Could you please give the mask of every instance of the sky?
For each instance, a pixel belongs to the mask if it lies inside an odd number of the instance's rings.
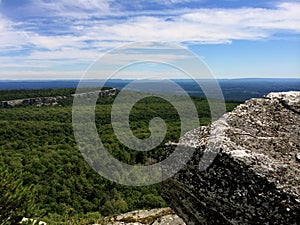
[[[0,80],[28,80],[81,79],[91,66],[104,55],[121,46],[144,41],[169,43],[186,48],[202,60],[210,69],[216,78],[300,78],[300,1],[267,0],[263,1],[243,0],[133,0],[129,1],[119,0],[0,0]],[[157,45],[155,49],[141,48],[135,53],[134,58],[140,56],[153,58],[153,50],[160,61],[167,59],[171,62],[184,58],[181,54]],[[138,78],[137,72],[147,68],[153,73],[159,75],[161,66],[147,66],[143,67],[128,68],[118,78]],[[116,57],[131,57],[133,53],[127,51],[117,52]],[[109,67],[112,61],[107,61],[103,68]],[[172,77],[172,67],[167,75]],[[162,68],[163,73],[168,69]],[[198,67],[195,63],[192,67]]]

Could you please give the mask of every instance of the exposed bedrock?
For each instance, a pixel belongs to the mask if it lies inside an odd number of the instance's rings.
[[[271,93],[261,99],[252,99],[239,106],[233,111],[226,114],[211,125],[191,131],[182,137],[177,145],[196,146],[197,148],[190,162],[172,178],[164,182],[162,186],[163,197],[176,212],[188,224],[292,224],[300,224],[300,129],[299,125],[300,119],[300,92],[287,92],[283,93]],[[199,162],[203,163],[203,155],[209,148],[210,135],[221,124],[223,132],[219,133],[218,142],[213,146],[217,154],[215,158],[204,171],[199,170]],[[176,145],[168,145],[166,149],[169,154]]]

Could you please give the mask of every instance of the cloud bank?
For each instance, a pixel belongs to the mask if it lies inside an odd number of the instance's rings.
[[[127,42],[144,41],[163,41],[179,43],[189,46],[189,44],[215,44],[230,43],[235,40],[268,40],[279,34],[300,35],[300,2],[282,2],[271,8],[242,7],[238,8],[198,8],[194,7],[190,9],[184,8],[169,8],[163,11],[150,9],[138,11],[133,11],[110,0],[99,1],[95,0],[53,1],[39,0],[26,5],[21,9],[17,7],[11,13],[2,6],[0,17],[0,66],[5,67],[7,72],[11,69],[10,64],[18,64],[21,73],[29,65],[34,65],[37,61],[49,70],[63,63],[66,65],[73,64],[75,69],[84,69],[83,64],[95,60],[101,53]],[[23,10],[22,18],[14,18],[10,15],[17,10]],[[178,4],[177,0],[167,0],[160,3],[167,5]],[[43,72],[40,68],[36,68],[37,72]],[[5,72],[3,68],[0,74]],[[4,5],[3,0],[0,4]]]

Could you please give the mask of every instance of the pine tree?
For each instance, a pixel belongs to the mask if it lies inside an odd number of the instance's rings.
[[[28,186],[24,186],[21,177],[22,173],[18,171],[11,171],[5,166],[0,164],[0,225],[14,225],[19,224],[23,217],[31,218],[36,217],[39,211],[37,206],[34,202],[36,193],[34,189],[33,185]]]

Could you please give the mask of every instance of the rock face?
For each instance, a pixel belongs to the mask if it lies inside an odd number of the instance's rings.
[[[75,97],[84,97],[95,96],[93,95],[98,94],[100,98],[101,97],[111,97],[116,95],[117,93],[117,89],[115,88],[110,88],[112,89],[108,89],[100,91],[98,91],[86,92],[73,94],[70,96]]]
[[[197,147],[193,157],[185,167],[172,178],[164,182],[162,189],[163,197],[181,218],[188,224],[300,224],[300,101],[300,92],[287,92],[283,93],[271,93],[261,99],[252,99],[239,106],[233,111],[227,114],[209,126],[199,128],[184,135],[177,144]],[[199,170],[199,164],[208,149],[209,136],[221,125],[223,131],[218,134],[218,141],[214,146],[216,156],[210,165],[203,171]],[[169,146],[165,149],[170,153],[174,147]]]
[[[6,101],[2,101],[1,104],[2,107],[6,108],[18,106],[35,106],[39,107],[44,106],[57,106],[59,101],[59,100],[64,99],[67,97],[65,96],[58,96],[56,97],[39,97],[24,99],[18,99]]]
[[[105,224],[112,225],[166,225],[185,225],[184,221],[176,215],[172,209],[168,208],[160,208],[162,209],[143,210],[139,210],[112,217],[109,217],[104,220],[106,220]]]

